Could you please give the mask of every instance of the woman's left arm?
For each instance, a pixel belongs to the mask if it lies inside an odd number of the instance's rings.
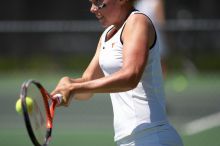
[[[123,47],[123,64],[122,68],[118,71],[108,76],[93,80],[87,82],[72,84],[72,92],[79,93],[89,92],[96,93],[106,93],[121,92],[129,90],[135,88],[140,80],[148,59],[149,47],[153,44],[155,37],[155,31],[151,22],[147,17],[141,14],[131,15],[128,20],[126,24],[122,35]]]

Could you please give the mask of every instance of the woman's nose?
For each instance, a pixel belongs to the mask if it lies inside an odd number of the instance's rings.
[[[90,10],[91,13],[93,13],[97,12],[98,8],[98,7],[93,4],[92,3]]]

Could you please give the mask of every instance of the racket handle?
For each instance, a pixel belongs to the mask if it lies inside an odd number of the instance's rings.
[[[50,106],[50,116],[51,120],[49,121],[53,121],[52,120],[54,116],[54,112],[56,105],[57,105],[61,104],[62,100],[62,96],[63,98],[62,94],[58,94],[54,95],[51,99],[52,99],[52,102]],[[48,129],[49,128],[53,127],[52,126],[52,122],[50,122],[47,124]]]
[[[62,101],[63,95],[61,94],[55,94],[53,97],[53,98],[56,102],[57,105],[58,103],[58,105],[62,103]]]

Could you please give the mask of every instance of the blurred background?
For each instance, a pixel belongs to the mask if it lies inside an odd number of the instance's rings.
[[[38,80],[50,91],[54,88],[56,84],[62,76],[66,76],[79,77],[88,64],[94,54],[98,40],[103,30],[103,29],[93,15],[89,12],[90,6],[90,2],[86,0],[75,1],[71,0],[30,0],[9,0],[0,2],[0,94],[0,145],[32,145],[27,134],[24,124],[22,116],[17,114],[14,107],[16,101],[19,97],[20,87],[23,81],[32,78]],[[160,27],[166,46],[164,60],[164,67],[165,89],[167,100],[167,111],[170,121],[176,128],[181,135],[186,146],[220,146],[220,141],[219,137],[220,129],[220,50],[220,15],[218,7],[220,2],[216,0],[204,1],[206,0],[165,0],[164,5],[165,23]],[[114,146],[113,138],[112,115],[111,102],[108,94],[97,94],[92,100],[80,102],[74,101],[69,108],[61,108],[56,113],[54,135],[51,146],[65,145],[94,146]]]

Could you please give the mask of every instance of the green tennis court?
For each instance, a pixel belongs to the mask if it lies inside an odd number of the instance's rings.
[[[179,74],[172,74],[167,77],[165,83],[168,107],[168,113],[170,120],[181,134],[184,140],[185,146],[220,146],[220,141],[219,136],[220,130],[220,126],[216,126],[191,135],[188,135],[182,130],[186,124],[192,121],[211,115],[211,114],[220,112],[220,105],[219,107],[220,99],[219,97],[220,93],[220,76],[216,74],[201,74],[194,76],[186,76]],[[110,100],[107,94],[97,94],[92,100],[79,102],[80,101],[73,101],[69,108],[61,108],[57,111],[55,119],[55,127],[53,133],[53,139],[50,145],[53,146],[61,146],[59,145],[67,146],[71,145],[84,146],[114,146],[113,138],[112,119],[112,112]],[[24,73],[20,73],[0,74],[0,93],[1,91],[0,100],[0,112],[1,116],[0,121],[0,145],[6,145],[11,146],[16,145],[21,146],[26,145],[32,145],[25,128],[22,117],[15,113],[14,107],[16,100],[19,96],[20,86],[23,81],[27,79],[32,78],[39,80],[48,90],[52,90],[58,80],[63,74],[63,73],[52,74],[46,73],[44,75],[36,73]],[[77,74],[72,76],[78,76]],[[206,124],[210,124],[208,121]]]

